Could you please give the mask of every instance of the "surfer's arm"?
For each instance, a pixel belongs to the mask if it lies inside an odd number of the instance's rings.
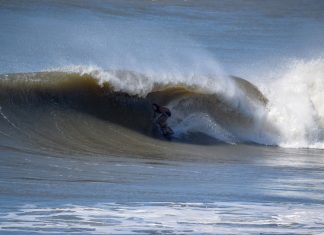
[[[153,119],[155,119],[157,114],[154,110],[153,115]]]

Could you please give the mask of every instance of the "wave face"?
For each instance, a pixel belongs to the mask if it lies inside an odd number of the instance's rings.
[[[98,68],[79,66],[44,72],[0,75],[0,101],[1,109],[0,134],[4,144],[20,143],[58,151],[86,151],[91,152],[95,150],[116,148],[117,143],[137,143],[162,138],[154,122],[151,106],[153,102],[168,106],[173,114],[168,123],[175,131],[174,141],[198,144],[225,143],[251,143],[289,147],[306,147],[323,148],[323,109],[320,104],[323,99],[322,61],[317,64],[310,64],[297,65],[295,72],[300,75],[299,79],[294,80],[294,72],[290,72],[285,76],[265,86],[259,84],[260,90],[250,82],[237,77],[202,75],[179,75],[171,76],[122,70],[105,71]],[[315,66],[318,70],[314,79],[307,79],[309,70],[304,68],[310,66]],[[303,94],[297,96],[293,92]]]

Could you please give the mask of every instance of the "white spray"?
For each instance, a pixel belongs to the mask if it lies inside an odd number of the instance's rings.
[[[263,93],[269,98],[267,121],[273,124],[280,132],[280,136],[277,137],[277,144],[284,147],[311,148],[324,148],[323,136],[324,122],[324,60],[322,59],[307,61],[294,61],[290,63],[287,70],[278,74],[276,79],[268,81],[267,84],[261,85]]]

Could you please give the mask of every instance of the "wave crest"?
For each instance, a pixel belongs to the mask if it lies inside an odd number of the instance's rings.
[[[314,64],[300,64],[275,81],[260,85],[262,92],[252,83],[241,78],[232,76],[190,75],[169,75],[146,73],[123,70],[105,71],[95,67],[71,67],[59,70],[34,73],[9,74],[0,76],[0,95],[2,114],[6,116],[8,120],[3,119],[2,123],[12,122],[18,127],[26,121],[22,118],[17,118],[18,111],[25,117],[32,116],[31,113],[40,112],[45,108],[51,112],[58,109],[66,113],[70,112],[90,116],[108,123],[114,123],[146,135],[161,138],[152,118],[153,114],[151,107],[152,102],[168,106],[171,110],[173,115],[169,122],[170,126],[175,130],[177,141],[187,141],[194,143],[210,142],[210,138],[220,142],[233,143],[249,142],[268,145],[278,145],[286,147],[317,147],[322,148],[323,138],[323,110],[322,105],[324,84],[322,79],[324,62],[320,61]],[[7,133],[9,128],[2,124],[2,133]],[[309,74],[315,72],[316,76],[309,80]],[[51,122],[51,116],[47,117],[47,122]],[[298,108],[302,108],[303,112],[299,112]],[[45,127],[39,126],[40,130]]]

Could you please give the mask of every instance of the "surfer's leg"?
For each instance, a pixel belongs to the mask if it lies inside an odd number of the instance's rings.
[[[167,121],[168,117],[165,115],[163,114],[158,118],[157,123],[159,124],[160,128],[166,128],[167,126]]]

